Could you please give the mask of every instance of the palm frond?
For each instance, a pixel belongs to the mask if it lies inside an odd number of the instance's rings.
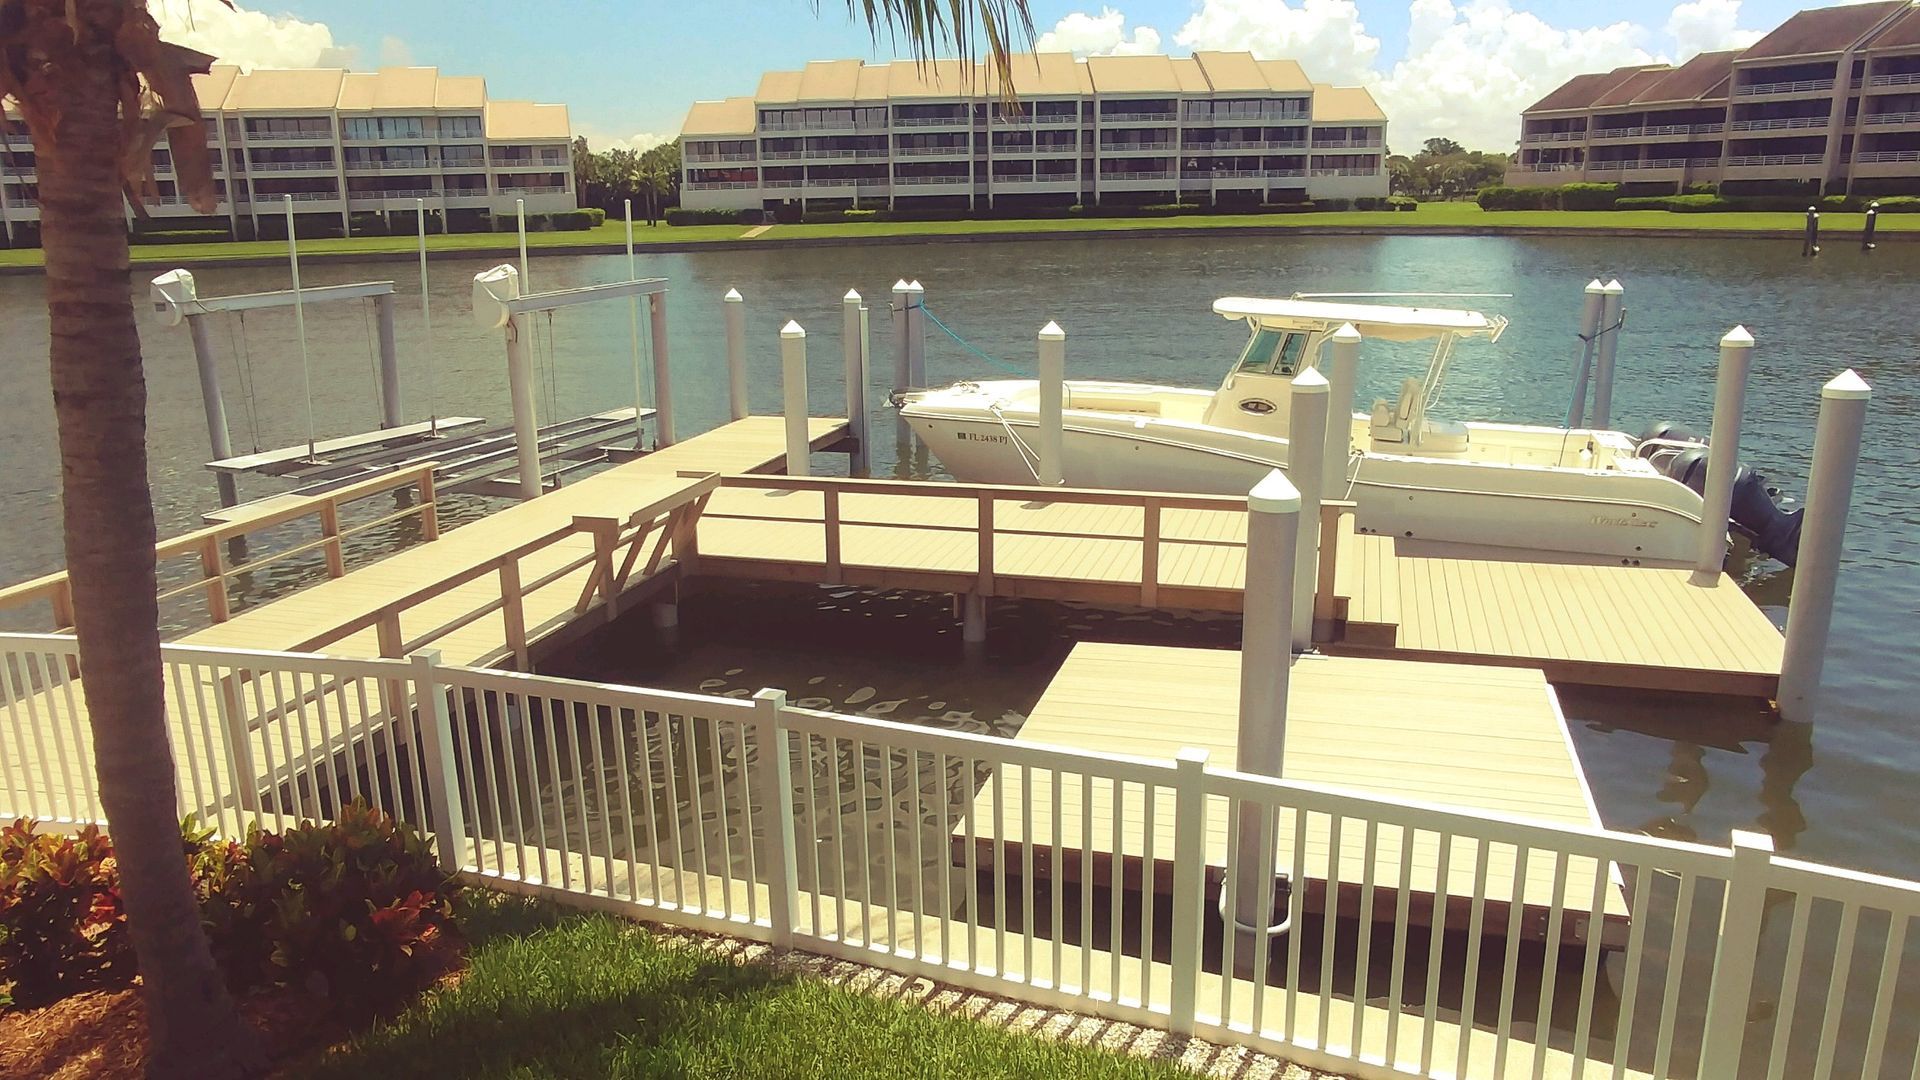
[[[963,63],[972,63],[977,41],[984,46],[988,69],[999,75],[1001,96],[1011,97],[1011,84],[1006,75],[1014,49],[1033,40],[1033,23],[1027,0],[846,0],[849,16],[866,24],[876,44],[884,29],[890,42],[903,45],[915,60],[924,63],[945,47],[951,47]]]

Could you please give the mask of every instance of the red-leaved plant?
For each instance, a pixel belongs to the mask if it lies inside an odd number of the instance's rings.
[[[18,1005],[36,1005],[131,975],[133,957],[122,908],[112,842],[91,824],[73,835],[38,833],[33,822],[22,819],[0,830],[0,984],[12,983],[11,996]]]

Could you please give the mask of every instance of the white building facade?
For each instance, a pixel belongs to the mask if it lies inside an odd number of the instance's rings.
[[[152,151],[159,201],[144,208],[154,219],[226,225],[238,235],[252,234],[263,217],[279,220],[290,195],[299,217],[324,216],[347,228],[355,214],[413,210],[418,199],[450,226],[480,228],[487,215],[511,213],[522,198],[530,214],[577,208],[570,152],[571,133],[566,106],[488,100],[482,77],[444,76],[431,67],[387,68],[365,73],[331,69],[241,69],[217,64],[210,73],[194,77],[206,124],[219,206],[212,220],[197,213],[181,195],[164,140]],[[0,146],[0,221],[11,244],[17,229],[38,223],[39,182],[32,140],[17,121]]]
[[[1018,54],[1003,79],[992,68],[953,60],[868,65],[855,60],[812,62],[804,70],[768,72],[753,96],[695,103],[683,125],[681,202],[685,208],[747,210],[873,208],[991,211],[1045,206],[1195,202],[1224,205],[1387,196],[1385,116],[1366,89],[1313,84],[1295,61],[1258,61],[1250,53],[1198,52],[1191,57],[1121,56],[1077,60],[1065,53]]]

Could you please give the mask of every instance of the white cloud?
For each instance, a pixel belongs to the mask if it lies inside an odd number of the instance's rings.
[[[672,141],[677,135],[652,132],[639,132],[626,135],[619,135],[589,126],[576,126],[576,134],[586,138],[590,149],[596,152],[603,152],[614,149],[628,149],[638,152],[644,151],[658,145]]]
[[[409,46],[403,39],[387,34],[381,41],[379,51],[379,63],[383,66],[411,66],[415,63]]]
[[[329,26],[290,15],[270,15],[257,11],[229,7],[218,0],[150,0],[149,8],[159,24],[165,40],[215,55],[221,61],[250,69],[255,67],[278,68],[352,65],[357,50],[337,44]],[[383,57],[391,46],[406,47],[395,38],[382,42]]]
[[[1665,26],[1665,33],[1674,41],[1675,55],[1685,58],[1701,52],[1744,47],[1759,39],[1765,32],[1736,27],[1742,0],[1692,0],[1674,7]]]
[[[1137,27],[1129,37],[1125,29],[1125,15],[1113,9],[1103,7],[1098,16],[1076,11],[1062,18],[1052,29],[1041,34],[1034,45],[1037,51],[1066,51],[1079,56],[1098,55],[1134,55],[1158,53],[1162,51],[1162,39],[1159,31],[1151,27]]]
[[[1264,59],[1287,58],[1301,60],[1315,80],[1353,84],[1369,77],[1380,49],[1380,40],[1367,34],[1354,0],[1303,0],[1297,8],[1279,0],[1206,0],[1173,37],[1176,43],[1191,50],[1246,50]]]

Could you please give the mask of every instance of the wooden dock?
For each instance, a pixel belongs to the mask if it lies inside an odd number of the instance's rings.
[[[1426,803],[1585,827],[1601,824],[1553,692],[1537,671],[1342,657],[1304,656],[1294,664],[1286,733],[1285,778],[1352,790],[1387,800]],[[1240,654],[1234,651],[1081,642],[1075,647],[1016,736],[1018,741],[1168,760],[1187,747],[1207,749],[1215,766],[1232,767],[1236,754]],[[974,798],[973,815],[979,865],[988,865],[997,844],[1017,850],[1030,839],[1019,832],[1024,815],[1032,813],[1034,847],[1049,847],[1054,837],[1052,776],[1040,771],[1002,784],[1000,814],[994,814],[990,786]],[[1410,911],[1417,922],[1430,924],[1440,867],[1439,838],[1416,833],[1408,882],[1400,881],[1401,836],[1383,829],[1373,850],[1376,918],[1390,921],[1399,888],[1411,888]],[[1147,823],[1143,799],[1135,795],[1120,807],[1124,830],[1118,849],[1105,834],[1093,838],[1096,880],[1116,851],[1127,862],[1126,881],[1143,881]],[[1307,911],[1325,911],[1333,840],[1327,820],[1314,816],[1304,837]],[[1339,837],[1338,901],[1342,915],[1358,915],[1367,848],[1363,830],[1354,827]],[[1543,939],[1555,894],[1554,867],[1536,859],[1526,869],[1522,934]],[[1464,926],[1466,897],[1473,896],[1476,852],[1472,843],[1455,840],[1446,864],[1449,925]],[[1230,830],[1225,802],[1213,801],[1206,826],[1211,878],[1226,864]],[[1624,946],[1629,911],[1617,881],[1607,886],[1601,944]],[[1154,818],[1155,881],[1171,882],[1172,816],[1169,801]],[[1513,852],[1494,850],[1488,856],[1485,896],[1514,896]],[[1591,864],[1568,866],[1563,904],[1582,906],[1595,888]],[[1082,792],[1070,784],[1057,795],[1068,842],[1077,850]],[[1295,840],[1291,820],[1282,814],[1277,831],[1278,868],[1293,865]],[[1106,820],[1113,808],[1110,788],[1093,786],[1094,820]],[[1567,944],[1585,941],[1585,921],[1569,918],[1561,934]],[[955,829],[957,859],[965,854],[963,825]],[[1062,867],[1070,878],[1080,873],[1075,858]],[[1006,821],[1002,836],[992,833],[995,819]]]

